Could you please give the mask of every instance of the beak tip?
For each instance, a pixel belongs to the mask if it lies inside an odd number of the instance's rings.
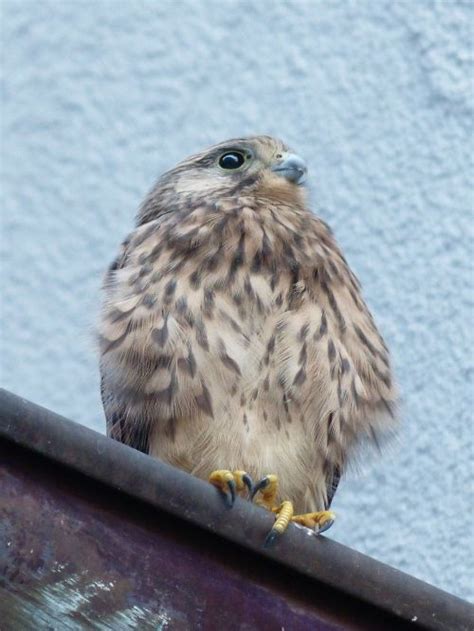
[[[272,171],[292,182],[298,184],[302,184],[304,183],[307,170],[306,162],[299,156],[295,154],[287,154],[284,159],[277,163],[272,169]]]

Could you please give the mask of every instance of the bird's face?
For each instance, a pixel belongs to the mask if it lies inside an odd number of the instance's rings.
[[[230,140],[213,146],[180,162],[176,167],[163,175],[142,208],[141,219],[149,219],[150,205],[160,205],[164,209],[167,200],[178,200],[182,203],[187,201],[196,202],[203,198],[209,201],[237,196],[252,196],[274,200],[290,204],[304,205],[305,199],[302,186],[305,180],[307,168],[304,160],[294,153],[279,140],[266,136],[257,136]]]
[[[213,146],[180,162],[175,168],[164,173],[148,196],[140,209],[137,219],[138,226],[174,209],[191,208],[202,202],[210,202],[231,197],[241,197],[250,196],[291,205],[304,206],[306,201],[303,184],[306,176],[306,163],[279,140],[266,136],[251,136],[253,137],[229,140]]]
[[[256,189],[263,179],[268,187],[271,183],[279,187],[284,182],[292,189],[303,184],[307,169],[304,160],[289,150],[281,141],[265,136],[254,137],[230,140],[214,146],[181,162],[171,173],[176,174],[176,190],[180,192],[208,189],[218,189],[221,194],[231,193],[235,194],[246,188]]]

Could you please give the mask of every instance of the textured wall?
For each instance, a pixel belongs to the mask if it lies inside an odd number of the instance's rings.
[[[471,2],[346,1],[280,2],[184,2],[3,0],[2,207],[2,383],[13,391],[97,429],[103,430],[95,352],[91,341],[101,275],[131,223],[137,206],[159,172],[194,150],[235,135],[264,132],[280,136],[309,160],[313,207],[333,226],[348,258],[364,284],[366,296],[391,347],[403,394],[404,429],[400,446],[367,476],[344,483],[334,503],[340,519],[329,535],[463,597],[473,597],[473,581],[466,564],[473,551],[473,510],[468,494],[472,476],[472,302],[472,192],[469,181],[472,90],[469,69],[473,19]]]

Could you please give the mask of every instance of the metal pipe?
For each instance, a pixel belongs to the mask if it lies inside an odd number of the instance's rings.
[[[263,542],[273,522],[273,517],[265,511],[238,497],[232,509],[227,508],[217,490],[209,484],[4,390],[0,389],[0,439],[17,445],[74,470],[94,480],[203,528],[268,558],[328,587],[341,595],[348,595],[416,626],[430,629],[467,631],[473,628],[474,607],[467,602],[327,538],[310,534],[305,530],[290,524],[289,529],[273,548],[263,549]]]

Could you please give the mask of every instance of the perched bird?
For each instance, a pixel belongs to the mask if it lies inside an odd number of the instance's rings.
[[[281,142],[266,135],[225,141],[183,161],[160,178],[139,209],[135,228],[125,240],[104,281],[104,299],[99,329],[102,394],[109,436],[210,482],[233,495],[247,486],[260,504],[278,514],[272,536],[284,530],[289,520],[321,530],[332,524],[331,500],[350,457],[362,443],[376,443],[378,434],[395,426],[396,391],[391,372],[388,350],[362,297],[360,285],[341,252],[329,227],[308,209],[303,183],[306,175],[306,163]]]

